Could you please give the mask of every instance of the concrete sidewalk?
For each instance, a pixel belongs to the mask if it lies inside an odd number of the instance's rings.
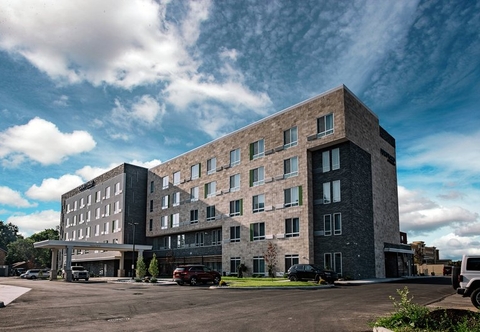
[[[0,285],[0,308],[1,308],[7,305],[13,301],[17,298],[31,290],[31,288],[21,287],[16,286]]]

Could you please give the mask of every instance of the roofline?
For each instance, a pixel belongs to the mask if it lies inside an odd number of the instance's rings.
[[[35,242],[34,244],[34,248],[66,249],[67,247],[71,247],[74,249],[84,249],[99,250],[122,251],[132,251],[133,247],[133,244],[125,244],[103,243],[80,241],[72,241],[50,240],[43,240],[45,241]],[[152,250],[152,245],[139,245],[135,244],[135,251],[147,251]]]

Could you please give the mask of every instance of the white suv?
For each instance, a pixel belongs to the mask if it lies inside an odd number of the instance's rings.
[[[460,269],[457,267],[454,268],[452,272],[452,284],[454,289],[456,289],[457,293],[463,295],[463,297],[470,297],[473,305],[480,310],[480,255],[463,255]]]
[[[23,275],[22,273],[21,278],[32,279],[42,278],[47,278],[49,275],[49,270],[47,269],[29,269],[31,270],[27,270]]]

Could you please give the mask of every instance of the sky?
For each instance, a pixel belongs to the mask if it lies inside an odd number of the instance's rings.
[[[400,223],[401,231],[407,232],[409,241],[422,241],[438,248],[442,259],[459,259],[463,253],[480,254],[480,1],[313,0],[211,1],[90,0],[74,1],[0,0],[0,220],[17,225],[24,236],[58,226],[60,219],[60,195],[124,162],[149,168],[283,109],[344,84],[380,118],[380,125],[396,138]]]

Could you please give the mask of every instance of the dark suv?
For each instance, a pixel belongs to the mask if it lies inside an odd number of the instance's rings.
[[[219,272],[213,270],[203,265],[183,265],[176,268],[173,273],[173,280],[179,285],[184,285],[184,283],[188,283],[193,286],[201,282],[202,283],[212,282],[213,284],[217,284],[221,281],[221,276]]]
[[[339,280],[336,271],[326,270],[317,265],[311,264],[295,264],[288,269],[287,274],[288,278],[292,281],[303,280],[314,280],[318,282],[321,278],[329,283],[334,283],[334,281]]]

